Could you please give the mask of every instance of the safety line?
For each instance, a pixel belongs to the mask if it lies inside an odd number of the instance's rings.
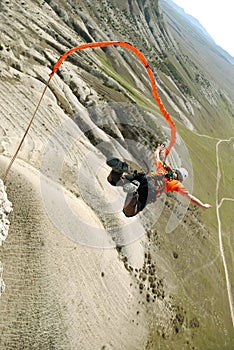
[[[32,117],[29,123],[21,140],[6,170],[2,178],[2,180],[5,184],[6,179],[11,168],[21,148],[27,134],[30,128],[38,110],[44,95],[51,79],[51,76],[50,76],[45,86],[39,101],[34,112]]]

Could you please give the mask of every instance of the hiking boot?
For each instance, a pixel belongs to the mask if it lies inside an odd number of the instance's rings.
[[[123,162],[117,158],[109,158],[108,160],[107,158],[106,164],[112,168],[115,172],[119,173],[128,172],[129,168],[128,164],[124,162]]]
[[[127,193],[136,193],[138,188],[139,188],[140,184],[140,182],[136,180],[134,180],[131,182],[126,183],[123,187],[123,191]]]

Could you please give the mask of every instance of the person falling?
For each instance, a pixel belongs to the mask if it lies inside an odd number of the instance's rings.
[[[161,161],[160,156],[165,149],[164,144],[159,144],[156,150],[153,154],[154,163],[155,163],[156,170],[147,174],[135,171],[133,173],[129,173],[129,166],[127,163],[122,161],[117,158],[109,158],[106,162],[112,169],[107,178],[108,182],[113,186],[121,186],[127,194],[123,208],[123,212],[128,218],[136,215],[145,208],[147,204],[155,202],[160,197],[162,193],[177,192],[194,204],[204,209],[210,208],[211,204],[205,204],[200,200],[191,194],[189,192],[182,183],[188,176],[188,171],[184,168],[173,169]]]

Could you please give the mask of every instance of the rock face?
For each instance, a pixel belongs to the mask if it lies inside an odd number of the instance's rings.
[[[2,180],[0,180],[0,246],[2,246],[2,242],[5,241],[8,235],[9,228],[10,222],[8,218],[9,215],[12,211],[12,203],[8,200],[6,191]],[[0,263],[0,296],[5,290],[5,284],[2,277],[3,271],[3,267],[1,261]]]
[[[10,221],[9,223],[8,217],[12,210],[12,203],[8,200],[6,191],[2,180],[0,180],[0,215],[1,221],[0,219],[1,224],[0,229],[0,245],[2,245],[2,242],[7,238],[9,227]]]
[[[110,168],[105,164],[106,158],[111,155],[126,159],[147,171],[152,170],[152,152],[159,141],[169,141],[169,131],[152,98],[150,85],[144,68],[131,53],[121,48],[111,47],[76,53],[65,61],[50,83],[32,126],[6,181],[7,193],[14,210],[10,217],[11,226],[8,237],[1,249],[0,281],[4,277],[5,284],[1,283],[1,298],[0,349],[75,349],[165,349],[200,348],[207,342],[209,348],[230,343],[232,329],[226,295],[220,296],[225,287],[221,264],[218,258],[218,244],[214,239],[216,227],[205,224],[208,218],[179,198],[163,197],[134,218],[127,219],[122,212],[125,196],[121,189],[113,187],[106,181]],[[197,33],[198,39],[191,38],[183,27],[183,21],[175,23],[173,18],[179,14],[164,3],[163,12],[159,1],[79,1],[27,0],[19,2],[3,0],[0,5],[0,52],[1,110],[0,167],[3,174],[24,132],[40,98],[53,65],[66,50],[83,42],[110,40],[125,40],[137,46],[146,56],[155,72],[159,93],[166,106],[181,126],[181,132],[187,127],[190,131],[189,147],[197,147],[196,132],[206,132],[209,137],[221,137],[231,129],[229,117],[233,114],[232,73],[227,73],[232,64],[211,49],[197,46],[200,52],[206,52],[204,66],[211,56],[224,70],[217,68],[217,75],[204,67],[197,56],[191,56],[190,39],[194,45],[204,39],[201,33]],[[169,159],[173,166],[184,165],[192,172],[193,164],[186,146],[180,135]],[[199,141],[204,152],[208,152],[207,165],[212,170],[213,155],[205,142]],[[213,177],[208,185],[201,180],[200,185],[205,194],[214,184]],[[192,191],[193,178],[185,185]],[[202,161],[195,158],[197,165]],[[224,109],[228,118],[223,117]]]

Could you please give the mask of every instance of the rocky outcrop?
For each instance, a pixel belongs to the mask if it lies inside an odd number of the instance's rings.
[[[8,235],[9,228],[10,222],[8,218],[9,215],[12,211],[12,203],[8,200],[6,191],[3,183],[1,179],[0,181],[0,246],[2,246],[2,242],[5,241]],[[0,296],[5,290],[5,284],[3,280],[3,267],[1,261],[0,262]]]
[[[12,203],[8,200],[6,191],[3,183],[1,179],[0,181],[0,246],[1,246],[3,241],[7,238],[10,222],[9,223],[8,217],[12,210]]]

